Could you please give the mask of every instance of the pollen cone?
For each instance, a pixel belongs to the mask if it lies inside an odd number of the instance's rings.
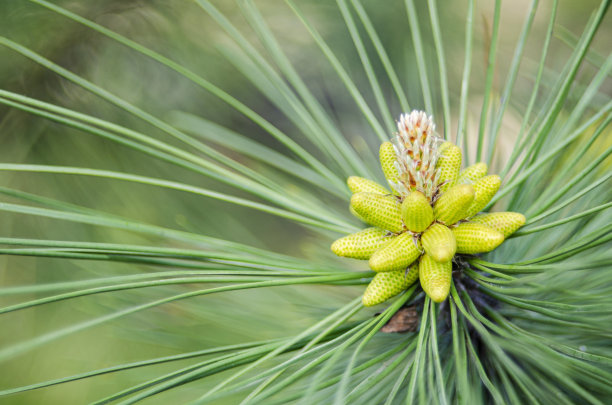
[[[404,229],[400,211],[400,205],[395,196],[361,192],[352,195],[350,205],[357,214],[369,224],[382,229],[388,230],[394,233],[401,233]]]
[[[483,162],[479,162],[468,167],[461,171],[458,177],[456,184],[471,184],[483,177],[487,174],[488,169],[487,164]]]
[[[421,253],[420,249],[415,243],[410,233],[405,232],[395,238],[388,244],[379,249],[370,257],[369,264],[371,269],[377,272],[384,272],[398,270],[404,270],[416,260]]]
[[[401,206],[401,211],[402,217],[407,228],[412,232],[419,233],[425,230],[433,221],[433,210],[428,200],[422,192],[415,191],[406,196]]]
[[[421,257],[419,265],[419,277],[421,285],[426,294],[435,302],[439,303],[445,300],[449,294],[452,275],[452,262],[449,261],[442,263],[433,260],[427,253]]]
[[[463,184],[453,187],[444,193],[436,202],[434,206],[434,215],[435,219],[449,226],[466,217],[466,213],[473,201],[475,192],[471,185]]]
[[[369,259],[374,252],[391,241],[396,236],[387,236],[387,231],[379,228],[371,227],[358,232],[348,235],[337,240],[331,245],[331,249],[335,254],[339,256],[365,260],[365,259]]]
[[[470,222],[483,224],[497,231],[501,232],[504,236],[506,238],[512,234],[518,229],[525,224],[526,219],[524,215],[514,212],[497,212],[493,213],[481,214],[475,216],[470,219]]]
[[[379,151],[379,158],[382,170],[388,182],[398,182],[398,170],[396,166],[395,167],[396,155],[395,150],[393,144],[390,142],[385,142],[381,144]]]
[[[445,142],[440,146],[439,150],[441,154],[437,162],[436,167],[439,172],[439,177],[438,184],[443,184],[440,188],[440,192],[445,192],[456,184],[460,169],[462,156],[461,149],[455,145],[449,142]]]
[[[474,190],[474,199],[471,205],[467,211],[465,217],[470,217],[480,212],[489,202],[497,192],[501,184],[501,178],[497,175],[490,175],[482,178],[473,184]]]
[[[383,302],[405,290],[415,282],[419,275],[418,266],[419,265],[415,264],[407,271],[403,269],[387,272],[377,273],[367,287],[362,299],[364,306],[373,306]]]
[[[431,258],[438,262],[445,262],[449,261],[454,257],[456,250],[456,243],[455,238],[451,230],[442,224],[436,223],[427,229],[421,236],[421,242],[424,250]]]
[[[488,252],[494,249],[504,241],[504,237],[502,233],[482,224],[477,223],[467,222],[468,223],[463,223],[452,229],[457,245],[457,253],[472,254]]]
[[[374,181],[362,177],[354,176],[350,176],[347,180],[347,184],[352,193],[365,192],[380,194],[390,194],[390,191],[381,185]]]

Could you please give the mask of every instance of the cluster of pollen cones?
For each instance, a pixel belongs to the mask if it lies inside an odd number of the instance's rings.
[[[393,143],[387,141],[381,145],[379,154],[382,170],[388,182],[389,189],[369,179],[352,176],[346,182],[353,193],[350,204],[351,212],[372,227],[336,240],[331,247],[334,253],[340,256],[369,261],[370,268],[376,273],[363,295],[363,304],[368,307],[381,303],[405,290],[419,279],[424,292],[435,302],[443,302],[449,294],[452,276],[452,260],[456,254],[474,254],[488,252],[496,248],[510,235],[525,223],[525,217],[519,213],[510,212],[480,213],[498,191],[501,181],[498,175],[487,175],[487,164],[478,163],[461,170],[462,153],[460,148],[449,142],[442,142],[435,134],[435,126],[431,118],[419,110],[400,116],[397,135]]]

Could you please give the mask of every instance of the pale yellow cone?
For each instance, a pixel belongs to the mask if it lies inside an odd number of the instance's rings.
[[[379,228],[373,227],[371,228],[367,228],[359,232],[348,235],[337,240],[331,245],[331,249],[335,254],[339,256],[365,260],[370,258],[375,251],[389,243],[395,236],[387,236],[388,232]]]
[[[456,244],[454,236],[451,230],[443,224],[435,223],[426,230],[421,236],[421,242],[424,250],[431,258],[438,262],[442,262],[442,263],[450,261],[454,257],[456,250]]]
[[[411,234],[406,232],[395,238],[388,244],[379,249],[370,257],[369,264],[371,269],[377,272],[384,272],[398,270],[404,270],[416,260],[421,253],[420,246],[415,243]]]
[[[424,254],[420,259],[419,268],[419,277],[422,288],[425,292],[434,302],[439,303],[445,300],[449,294],[452,276],[452,262],[448,261],[443,263],[438,262],[432,259],[428,254]]]
[[[524,215],[514,212],[496,212],[494,213],[480,214],[475,216],[470,219],[470,222],[483,224],[502,233],[506,239],[518,229],[525,224],[526,219]]]
[[[418,277],[418,264],[413,264],[408,271],[404,270],[399,270],[387,272],[377,273],[367,287],[362,299],[363,305],[367,307],[377,305],[402,292],[414,283]]]
[[[479,162],[468,167],[461,171],[458,176],[456,184],[471,184],[475,182],[486,175],[488,169],[487,164],[483,162]]]
[[[451,230],[455,237],[457,248],[457,253],[472,254],[488,252],[496,248],[504,241],[504,237],[502,233],[487,226],[482,224],[470,222],[460,224]]]
[[[419,233],[425,230],[433,221],[433,209],[424,194],[418,191],[414,191],[404,198],[401,207],[401,211],[402,217],[407,228],[412,232]]]
[[[473,184],[475,194],[474,195],[474,199],[471,205],[466,212],[466,217],[470,217],[480,212],[489,202],[497,192],[501,184],[501,178],[497,175],[489,175],[480,179]]]
[[[395,165],[396,155],[394,147],[391,142],[385,142],[381,144],[379,151],[379,158],[382,170],[384,175],[388,182],[398,182],[398,170]],[[393,188],[390,183],[391,188]]]
[[[361,192],[353,194],[350,205],[358,215],[364,219],[370,225],[397,233],[404,231],[403,223],[400,211],[400,204],[397,198],[392,195],[384,195],[372,193],[365,193]]]
[[[460,148],[449,142],[445,142],[440,146],[439,150],[441,154],[435,167],[439,170],[439,177],[438,184],[443,184],[440,188],[440,192],[444,192],[455,185],[460,171],[462,155]]]
[[[448,226],[452,225],[466,217],[466,212],[473,202],[474,196],[474,190],[472,186],[467,184],[461,184],[453,187],[439,197],[434,206],[434,218]]]
[[[380,194],[390,194],[390,191],[378,183],[372,180],[367,179],[362,177],[354,176],[350,176],[347,180],[347,184],[352,193],[365,192]]]

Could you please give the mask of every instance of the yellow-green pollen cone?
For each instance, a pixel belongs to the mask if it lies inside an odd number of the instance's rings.
[[[384,142],[379,149],[379,159],[382,171],[385,177],[391,186],[397,181],[398,177],[398,170],[395,164],[396,160],[396,152],[394,147],[391,142]]]
[[[518,229],[525,224],[526,220],[525,216],[519,213],[511,212],[496,212],[492,213],[480,214],[475,216],[470,219],[470,222],[479,223],[483,224],[502,233],[506,239]]]
[[[420,233],[426,230],[432,223],[434,219],[434,213],[429,201],[424,194],[418,191],[414,191],[407,195],[404,199],[401,206],[401,212],[404,223],[409,230],[415,233]]]
[[[351,192],[354,193],[365,192],[385,195],[391,192],[376,182],[362,177],[352,176],[347,179],[347,184]]]
[[[426,293],[434,302],[439,303],[446,299],[450,290],[452,275],[452,261],[442,262],[435,261],[429,254],[425,254],[420,258],[419,265],[419,278],[423,289]]]
[[[472,184],[487,174],[488,168],[487,164],[483,162],[479,162],[467,167],[460,172],[456,182],[456,184]]]
[[[395,238],[388,244],[374,252],[369,259],[369,265],[371,269],[377,272],[383,272],[399,270],[404,270],[421,255],[421,247],[414,240],[410,233],[405,232]]]
[[[483,161],[461,169],[462,152],[460,148],[450,142],[445,142],[435,134],[433,118],[420,110],[401,115],[397,123],[398,131],[392,141],[382,143],[379,152],[381,168],[388,185],[381,185],[372,180],[354,176],[348,177],[347,184],[352,193],[350,211],[372,227],[339,239],[332,244],[332,251],[339,256],[368,261],[370,268],[377,272],[366,289],[362,301],[365,306],[377,305],[404,291],[419,279],[423,291],[437,304],[448,298],[453,274],[453,261],[457,254],[475,254],[488,252],[496,248],[508,237],[525,223],[525,216],[515,212],[481,213],[500,188],[501,180],[498,175],[487,175],[488,166]]]
[[[452,231],[446,226],[439,223],[435,223],[428,228],[421,236],[421,242],[424,250],[434,260],[442,263],[450,261],[454,257],[456,250],[456,242]]]
[[[364,306],[373,306],[381,303],[405,290],[413,284],[419,278],[419,266],[415,262],[408,271],[402,269],[394,271],[377,273],[369,284],[362,298],[362,302]]]

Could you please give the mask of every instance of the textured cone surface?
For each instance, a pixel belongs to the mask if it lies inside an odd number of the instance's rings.
[[[418,191],[413,191],[402,201],[401,210],[402,217],[407,228],[413,232],[419,233],[425,230],[433,221],[433,210],[424,194]]]
[[[421,236],[421,242],[424,250],[431,258],[438,262],[442,262],[442,263],[450,261],[454,257],[456,250],[456,242],[452,231],[444,225],[437,223],[427,229]]]
[[[449,226],[466,217],[467,210],[471,205],[475,196],[474,188],[470,185],[464,184],[455,186],[444,193],[436,202],[434,206],[434,215],[435,219]]]
[[[420,258],[419,269],[419,277],[421,285],[426,294],[435,302],[439,303],[445,300],[449,294],[452,275],[452,262],[449,261],[442,263],[436,261],[427,254],[425,254]]]
[[[374,181],[362,177],[354,176],[350,176],[347,180],[347,184],[352,193],[365,192],[380,194],[390,194],[390,191],[381,185]]]
[[[396,236],[386,236],[388,231],[374,227],[365,229],[359,232],[348,235],[337,240],[331,245],[331,249],[336,255],[346,257],[365,260],[370,258],[373,253],[377,250],[390,242]]]
[[[381,144],[379,151],[379,156],[381,167],[386,179],[390,182],[397,182],[398,178],[398,170],[396,166],[395,167],[396,155],[395,150],[391,142],[385,142]]]
[[[471,222],[463,223],[452,229],[452,231],[455,237],[457,248],[457,253],[472,254],[488,252],[494,249],[504,241],[504,237],[502,233],[485,225]]]
[[[501,178],[497,175],[490,175],[482,178],[473,184],[474,190],[474,199],[471,205],[467,211],[465,217],[470,217],[480,212],[489,202],[497,192],[501,184]]]
[[[351,207],[369,224],[384,229],[388,230],[394,233],[401,233],[404,229],[403,222],[401,218],[400,205],[395,197],[391,195],[383,195],[371,193],[355,193],[351,198]]]
[[[377,272],[384,272],[398,270],[404,270],[418,258],[421,252],[415,243],[410,233],[405,232],[395,238],[388,244],[379,249],[370,257],[369,264],[371,269]]]
[[[487,164],[483,162],[479,162],[466,168],[459,173],[456,184],[472,184],[486,175],[488,169]]]
[[[400,270],[387,272],[377,273],[367,287],[362,299],[364,306],[373,306],[383,302],[405,290],[415,282],[419,273],[417,265],[413,265],[407,273],[404,269]]]
[[[492,213],[476,215],[470,220],[471,222],[483,224],[497,231],[501,232],[504,236],[505,239],[512,234],[518,229],[525,224],[526,219],[525,216],[519,213],[511,212],[495,212],[497,213]]]
[[[449,142],[445,142],[440,146],[439,151],[441,151],[441,155],[438,160],[436,167],[439,172],[438,184],[443,184],[440,188],[440,192],[444,192],[454,186],[458,177],[461,165],[462,154],[460,148]]]

